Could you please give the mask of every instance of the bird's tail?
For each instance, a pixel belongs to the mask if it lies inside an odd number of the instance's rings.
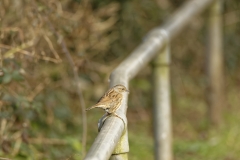
[[[88,111],[95,108],[102,108],[104,106],[100,105],[94,105],[94,106],[87,108],[86,111]]]
[[[96,108],[96,106],[93,106],[86,109],[86,111],[88,111],[94,108]]]

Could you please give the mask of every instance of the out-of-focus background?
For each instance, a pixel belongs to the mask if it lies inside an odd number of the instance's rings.
[[[184,1],[174,0],[118,0],[114,1],[106,0],[99,1],[95,0],[49,0],[0,0],[0,66],[2,70],[0,80],[0,157],[17,160],[48,159],[56,159],[60,160],[81,159],[83,150],[82,139],[82,111],[73,70],[77,74],[86,107],[93,105],[109,87],[108,79],[111,72],[143,39],[149,30],[161,24],[178,8],[182,5]],[[200,160],[204,159],[233,160],[240,159],[240,129],[239,125],[240,83],[240,2],[236,0],[230,1],[226,0],[223,5],[223,15],[225,92],[227,101],[221,123],[219,127],[210,125],[207,116],[206,87],[206,39],[207,29],[206,23],[207,13],[197,16],[171,44],[172,62],[171,66],[173,137],[174,160]],[[129,123],[128,127],[130,148],[129,159],[133,160],[144,159],[153,159],[152,93],[152,85],[151,81],[152,65],[148,64],[130,83],[129,107],[127,115]],[[87,126],[88,130],[86,151],[87,151],[97,135],[97,122],[104,112],[97,109],[87,113]],[[73,60],[75,67],[73,68],[69,59],[69,54]]]

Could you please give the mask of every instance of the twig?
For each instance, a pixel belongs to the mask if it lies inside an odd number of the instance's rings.
[[[43,35],[44,39],[46,40],[48,44],[50,49],[54,55],[56,59],[60,61],[61,62],[62,61],[58,54],[54,48],[52,43],[50,39],[48,39],[50,38],[45,35]]]
[[[60,63],[63,61],[59,58],[55,59],[55,58],[48,57],[44,55],[44,56],[35,55],[35,52],[32,52],[32,53],[28,51],[24,50],[18,50],[17,52],[25,55],[30,56],[34,58],[42,60],[51,62],[56,63]],[[4,44],[0,44],[0,48],[3,48],[12,50],[15,49],[10,46]],[[8,58],[10,57],[6,57],[4,58]],[[1,64],[0,66],[1,68]]]
[[[11,160],[11,159],[0,157],[0,160]]]
[[[1,120],[0,133],[0,138],[1,140],[4,134],[5,128],[6,130],[7,120],[5,118]]]
[[[43,90],[45,86],[44,87],[44,83],[41,83],[39,84],[35,87],[31,93],[27,98],[28,101],[32,102],[35,97]]]
[[[67,141],[60,139],[56,139],[42,138],[28,138],[28,143],[33,144],[37,144],[44,145],[42,144],[55,145],[66,145],[67,143]]]
[[[77,73],[77,68],[74,63],[72,58],[67,48],[64,40],[62,38],[61,44],[63,52],[65,53],[70,65],[71,65],[71,67],[73,71],[75,82],[75,83],[77,87],[77,94],[78,94],[82,110],[82,122],[83,127],[82,144],[82,149],[83,147],[82,153],[83,157],[85,156],[86,148],[86,144],[87,128],[87,122],[86,113],[85,109],[86,109],[85,103],[81,90],[80,84],[80,80]]]
[[[0,28],[0,31],[3,32],[18,32],[19,33],[19,37],[22,42],[24,40],[24,36],[23,32],[20,28],[16,27],[8,27],[6,28]]]
[[[76,90],[78,95],[81,106],[82,114],[82,124],[83,128],[82,139],[82,157],[84,157],[86,152],[86,147],[87,129],[87,118],[85,108],[86,110],[85,102],[82,93],[80,85],[80,80],[78,76],[77,69],[77,67],[76,67],[69,51],[66,46],[66,44],[64,40],[60,34],[56,31],[51,23],[48,18],[47,16],[46,19],[49,23],[50,28],[55,35],[56,35],[59,40],[61,40],[60,43],[62,50],[65,54],[72,69],[74,77],[74,79],[77,90]]]
[[[15,132],[12,136],[12,140],[13,138],[15,142],[12,152],[11,150],[11,155],[14,156],[18,154],[22,143],[22,137],[21,139],[22,132],[20,131]]]
[[[3,65],[3,59],[1,51],[1,48],[0,51],[0,77],[4,75],[4,73],[2,69]],[[1,91],[0,93],[1,95]],[[0,87],[0,89],[1,89],[1,88]]]
[[[70,160],[77,155],[81,156],[79,155],[81,154],[74,154],[72,155],[68,158],[65,160]]]
[[[0,70],[2,68],[3,64],[3,59],[1,51],[1,48],[0,51]]]
[[[40,57],[42,56],[35,55],[36,58],[39,59],[46,61],[52,62],[58,64],[56,63],[60,63],[63,61],[60,59],[55,59],[50,57],[44,56]]]
[[[27,42],[22,44],[19,46],[17,46],[17,47],[10,50],[5,53],[3,57],[6,58],[13,58],[15,53],[19,52],[20,51],[33,46],[35,41],[36,40],[31,40]]]

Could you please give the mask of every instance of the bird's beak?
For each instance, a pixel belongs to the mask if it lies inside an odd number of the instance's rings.
[[[128,91],[127,89],[126,92],[130,93],[129,89]]]

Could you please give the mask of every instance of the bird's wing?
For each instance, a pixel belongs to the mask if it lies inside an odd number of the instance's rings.
[[[111,93],[116,92],[112,89],[109,89],[98,101],[97,103],[107,101],[108,97],[111,99],[109,95],[111,95]]]
[[[117,94],[115,98],[114,97],[114,101],[111,101],[113,102],[109,104],[110,108],[109,106],[109,111],[107,112],[111,113],[116,111],[116,109],[117,111],[120,106],[122,102],[123,96],[122,94]]]
[[[111,108],[116,104],[116,100],[117,102],[120,97],[121,100],[122,95],[115,91],[111,89],[109,91],[105,93],[103,97],[101,97],[97,104],[94,106],[106,105],[106,108]]]
[[[102,96],[96,105],[102,104],[106,104],[112,102],[112,99],[109,97],[105,95],[103,96]]]
[[[115,91],[113,90],[115,89],[110,89],[99,99],[98,103],[87,109],[88,110],[95,108],[110,109],[112,108],[112,110],[117,103],[115,102],[120,100],[118,99],[120,98],[121,100],[122,98],[121,99],[122,96],[122,95]]]

